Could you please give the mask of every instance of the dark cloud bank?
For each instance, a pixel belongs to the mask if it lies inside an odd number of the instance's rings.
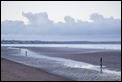
[[[50,20],[48,17],[47,13],[37,13],[33,14],[30,12],[26,13],[22,13],[22,15],[28,19],[28,23],[26,26],[23,21],[15,21],[7,20],[2,22],[1,27],[2,27],[1,30],[2,35],[7,35],[11,34],[20,35],[47,35],[68,36],[83,36],[85,35],[89,36],[93,35],[102,36],[109,36],[107,35],[121,37],[121,20],[119,19],[115,19],[113,18],[114,17],[106,18],[103,16],[96,13],[91,14],[90,16],[90,20],[92,20],[92,22],[90,22],[79,20],[75,21],[75,19],[69,16],[65,16],[64,19],[65,22],[62,22],[54,23],[54,21]]]

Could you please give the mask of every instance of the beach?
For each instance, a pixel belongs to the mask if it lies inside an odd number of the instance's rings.
[[[119,81],[121,80],[121,76],[116,75],[115,76],[113,72],[116,71],[121,71],[121,51],[119,50],[115,50],[97,49],[87,49],[79,48],[81,49],[76,48],[72,48],[48,47],[13,47],[18,49],[8,49],[6,47],[2,47],[1,52],[2,50],[2,57],[1,64],[2,71],[1,69],[2,80],[20,80],[39,81],[37,80],[44,81],[67,81],[72,80],[85,81],[90,80],[99,81]],[[81,62],[85,62],[91,64],[99,66],[101,56],[103,60],[103,65],[105,69],[113,70],[112,74],[114,75],[112,77],[111,74],[106,74],[106,72],[102,74],[100,74],[98,70],[93,70],[85,69],[77,67],[72,67],[74,62],[78,63]],[[35,53],[38,53],[39,56],[43,55],[42,58],[43,56],[45,57],[41,59],[37,58],[33,59],[32,57],[14,56],[13,54],[17,54],[19,55],[20,51],[19,49],[25,49],[29,50]],[[70,67],[65,66],[59,63],[65,63],[61,61],[68,61],[69,65],[68,66]],[[28,65],[28,66],[20,64],[21,63],[23,63],[23,62]],[[55,62],[54,59],[55,59],[58,58],[57,60],[60,60]],[[15,68],[14,72],[11,71]],[[52,57],[52,60],[48,60],[49,58],[51,59]],[[9,60],[11,60],[15,60],[15,62],[12,61]],[[28,50],[28,54],[29,56],[29,52]],[[18,63],[14,63],[16,62],[20,62]],[[36,63],[34,66],[34,62]],[[6,59],[10,59],[8,60],[6,60]],[[100,67],[96,68],[98,69]],[[7,58],[5,59],[2,58]],[[72,62],[73,62],[73,63],[69,63]],[[10,75],[12,74],[13,76]],[[26,62],[25,60],[26,58]],[[80,64],[76,64],[78,65]],[[40,64],[40,68],[39,66]],[[6,51],[7,50],[7,53]],[[12,57],[11,55],[12,54]],[[9,68],[10,67],[12,68]],[[66,72],[68,73],[65,73]],[[116,78],[113,78],[114,77]]]
[[[70,80],[56,75],[51,74],[40,69],[35,68],[27,66],[17,63],[7,60],[3,58],[1,58],[1,81],[68,81]]]

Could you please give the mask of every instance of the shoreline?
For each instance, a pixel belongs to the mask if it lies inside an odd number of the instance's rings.
[[[79,48],[75,48],[59,47],[23,47],[19,46],[21,47],[16,46],[18,47],[13,46],[16,48],[20,48],[27,49],[33,52],[38,53],[41,55],[49,56],[54,57],[58,57],[63,58],[70,59],[83,62],[89,63],[95,65],[99,65],[100,61],[99,63],[101,56],[103,59],[103,65],[110,69],[111,70],[121,71],[121,50],[117,50],[101,49],[91,49]],[[21,53],[19,52],[15,52],[13,50],[12,54],[14,52],[15,54],[17,53]],[[10,54],[11,52],[10,53],[6,53],[6,54]],[[7,45],[6,47],[8,47]]]
[[[52,47],[48,48],[49,47],[17,47],[20,48],[24,48],[32,51],[36,53],[40,53],[40,55],[44,55],[54,57],[58,57],[63,58],[70,59],[78,61],[85,62],[95,65],[99,65],[100,61],[99,63],[101,56],[103,59],[103,65],[112,70],[122,71],[121,70],[121,51],[119,50],[112,50],[96,49],[84,49],[80,48],[82,49],[76,48],[64,48],[54,47],[56,48]]]

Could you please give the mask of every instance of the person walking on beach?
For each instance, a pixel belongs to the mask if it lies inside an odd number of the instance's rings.
[[[102,73],[102,56],[100,59],[100,73]]]
[[[27,57],[27,50],[25,53]]]

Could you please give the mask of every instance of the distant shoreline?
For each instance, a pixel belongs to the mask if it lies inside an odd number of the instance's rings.
[[[121,44],[121,41],[43,41],[33,40],[35,41],[31,40],[27,40],[23,41],[19,40],[3,40],[2,39],[1,44]]]

